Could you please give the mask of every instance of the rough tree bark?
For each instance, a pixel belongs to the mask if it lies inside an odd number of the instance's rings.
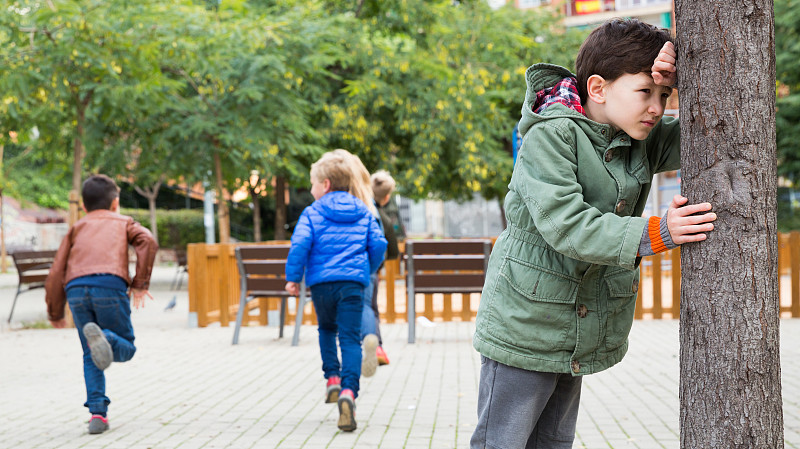
[[[721,2],[714,0],[675,0],[682,153],[682,190],[691,203],[710,202],[718,218],[706,242],[684,245],[682,252],[680,390],[681,448],[780,448],[784,446],[779,351],[779,313],[776,208],[775,75],[773,1],[769,0],[750,0],[742,2]]]

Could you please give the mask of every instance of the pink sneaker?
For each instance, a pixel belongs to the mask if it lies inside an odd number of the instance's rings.
[[[341,387],[341,381],[340,377],[336,376],[332,376],[327,380],[326,393],[326,398],[325,403],[336,403],[339,398]]]
[[[385,352],[381,346],[377,346],[376,351],[377,361],[379,366],[387,365],[390,363],[388,357]]]
[[[104,432],[109,429],[108,419],[100,415],[92,415],[89,422],[88,431],[89,434],[99,434]]]
[[[348,389],[345,389],[340,392],[338,402],[338,406],[340,414],[338,422],[338,428],[343,431],[348,432],[353,432],[356,428],[354,394],[352,390]]]

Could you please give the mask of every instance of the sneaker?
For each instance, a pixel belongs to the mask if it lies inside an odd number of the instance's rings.
[[[364,356],[362,362],[361,375],[365,377],[370,377],[375,374],[378,364],[376,353],[376,349],[378,346],[378,339],[376,335],[372,334],[368,334],[363,340],[364,352]]]
[[[83,328],[83,332],[90,350],[92,359],[97,368],[101,370],[107,369],[113,361],[113,352],[111,346],[101,328],[95,322],[88,322]]]
[[[381,346],[376,347],[376,355],[377,361],[379,366],[387,365],[390,363],[388,357],[385,352]]]
[[[100,434],[104,432],[109,429],[108,419],[100,415],[92,415],[89,422],[88,431],[89,434]]]
[[[326,389],[326,398],[325,403],[336,403],[338,400],[341,388],[341,378],[337,376],[333,376],[328,379]]]
[[[355,419],[355,407],[353,390],[345,389],[340,392],[338,400],[338,406],[340,415],[338,422],[338,428],[343,431],[348,432],[354,431],[357,427]]]

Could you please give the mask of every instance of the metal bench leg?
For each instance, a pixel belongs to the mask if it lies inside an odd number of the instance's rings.
[[[238,344],[239,334],[247,304],[247,300],[246,293],[242,291],[240,299],[239,310],[238,308],[237,316],[232,344],[234,345]]]
[[[12,318],[16,303],[18,295],[20,294],[20,289],[19,286],[16,294],[12,303],[12,306],[7,322],[10,323]]]
[[[408,343],[415,343],[415,324],[416,320],[415,305],[415,295],[412,288],[408,290],[407,306],[408,314],[407,318],[408,322]]]
[[[300,284],[300,295],[298,299],[298,305],[296,313],[296,321],[292,343],[292,346],[297,346],[299,343],[299,335],[303,320],[304,308],[306,301],[307,303],[306,292],[306,287],[304,281]]]
[[[286,315],[286,309],[288,300],[287,297],[281,298],[280,316],[280,320],[279,327],[280,327],[279,334],[279,338],[283,338],[284,332],[284,327]]]
[[[176,290],[180,290],[180,288],[181,288],[184,275],[184,274],[188,272],[186,270],[182,270],[179,274],[178,279]]]
[[[416,320],[415,303],[415,290],[414,276],[415,272],[413,260],[413,242],[409,242],[406,248],[408,256],[407,267],[407,310],[408,332],[408,343],[412,344],[415,343],[415,324]]]

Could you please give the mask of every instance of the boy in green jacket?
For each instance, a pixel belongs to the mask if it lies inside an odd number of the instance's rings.
[[[613,19],[593,31],[583,44],[576,59],[576,76],[560,66],[536,64],[526,71],[527,91],[519,127],[523,139],[505,201],[507,228],[498,238],[490,259],[473,342],[482,359],[478,404],[479,421],[471,440],[471,448],[572,448],[583,375],[599,372],[619,362],[627,350],[627,339],[632,323],[639,277],[639,259],[684,243],[704,240],[716,217],[709,203],[689,205],[684,197],[676,195],[664,217],[641,218],[654,174],[680,168],[678,120],[662,117],[675,80],[675,51],[668,32],[634,19]]]

